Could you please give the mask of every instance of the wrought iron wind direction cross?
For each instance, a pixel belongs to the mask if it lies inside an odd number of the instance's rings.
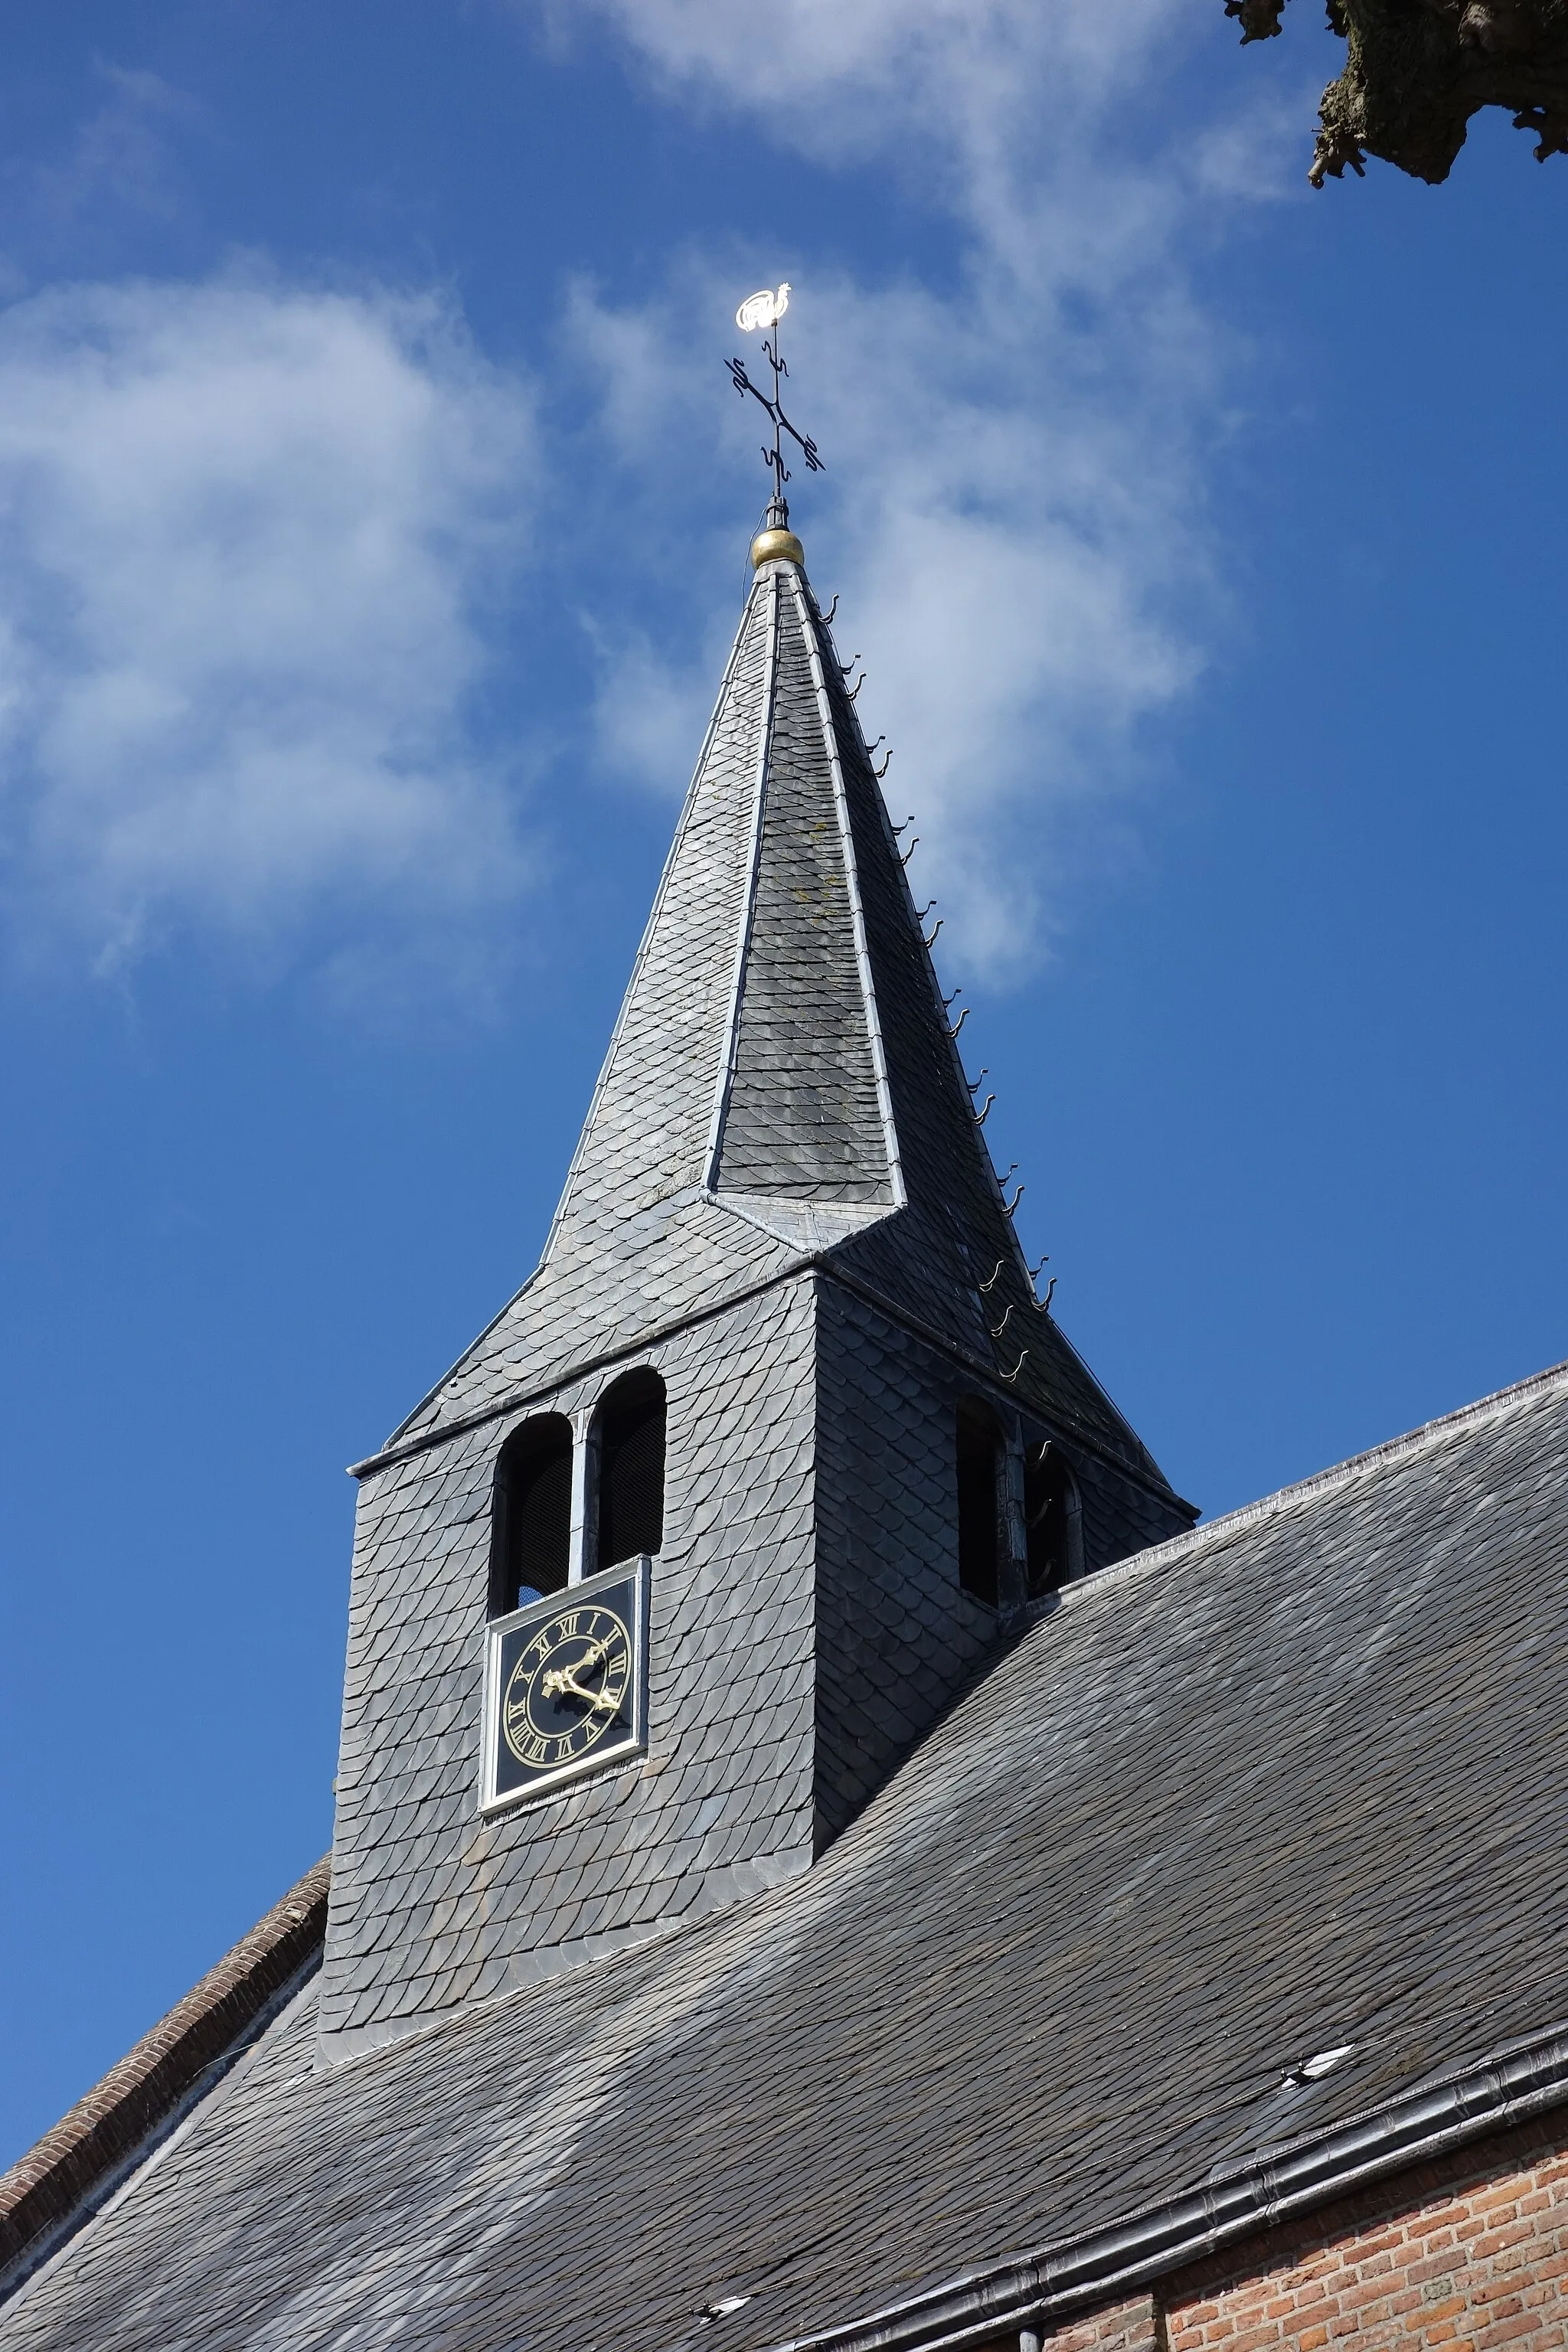
[[[824,470],[815,440],[798,430],[784,413],[780,398],[781,382],[789,373],[779,352],[778,323],[786,310],[791,288],[786,280],[775,290],[763,289],[748,298],[736,311],[736,324],[744,334],[769,328],[772,335],[763,334],[763,352],[773,372],[772,398],[752,382],[742,360],[731,359],[730,370],[736,392],[754,397],[768,414],[773,426],[772,448],[763,445],[763,456],[773,478],[773,495],[780,499],[791,474],[784,460],[782,438],[786,433],[800,449],[808,471]]]

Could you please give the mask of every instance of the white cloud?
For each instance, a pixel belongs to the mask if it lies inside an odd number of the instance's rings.
[[[778,0],[763,12],[726,0],[598,0],[643,68],[676,100],[751,112],[764,135],[837,165],[879,156],[962,226],[965,255],[955,283],[855,283],[788,247],[689,255],[637,307],[613,309],[579,290],[570,332],[602,394],[605,436],[639,496],[664,501],[647,541],[662,551],[714,526],[710,500],[692,517],[691,468],[660,469],[653,450],[712,439],[726,482],[753,456],[762,419],[729,408],[712,436],[717,362],[731,346],[733,300],[753,284],[791,277],[791,401],[820,441],[829,471],[791,488],[815,577],[842,591],[841,643],[870,666],[861,709],[895,748],[889,793],[918,817],[925,883],[942,898],[948,948],[997,979],[1024,970],[1066,918],[1084,863],[1125,837],[1118,803],[1158,772],[1150,730],[1200,672],[1223,610],[1204,492],[1208,463],[1245,366],[1245,338],[1194,298],[1188,252],[1209,248],[1249,197],[1272,196],[1254,124],[1278,109],[1272,89],[1238,83],[1247,112],[1193,114],[1162,92],[1191,36],[1190,11],[1173,0]],[[702,702],[694,639],[713,630],[704,614],[683,650],[632,635],[605,667],[601,737],[612,758],[674,782],[670,727]]]
[[[1185,291],[1183,237],[1211,232],[1258,180],[1247,121],[1146,125],[1151,93],[1185,35],[1179,0],[597,0],[646,71],[681,103],[740,108],[831,167],[876,154],[963,225],[963,262],[942,284],[858,282],[788,248],[695,248],[634,307],[571,293],[564,338],[597,387],[596,424],[552,452],[560,503],[547,535],[577,583],[614,532],[615,566],[597,563],[591,625],[605,666],[596,738],[603,764],[679,789],[698,741],[737,599],[761,420],[722,387],[734,299],[754,283],[792,276],[792,390],[830,466],[796,502],[816,578],[842,589],[841,626],[872,667],[861,709],[894,739],[893,792],[920,819],[924,879],[944,900],[947,944],[998,975],[1025,966],[1064,917],[1083,822],[1145,774],[1148,730],[1198,670],[1215,623],[1202,482],[1227,338]],[[469,710],[489,669],[502,568],[518,555],[533,436],[525,393],[484,364],[439,301],[304,291],[258,278],[202,286],[138,283],[65,288],[0,313],[0,904],[24,948],[67,936],[109,965],[179,929],[208,929],[271,955],[328,909],[345,960],[377,928],[413,968],[521,887],[529,856]],[[163,95],[116,81],[107,113],[141,121]]]
[[[598,754],[612,772],[651,783],[673,795],[684,784],[711,707],[722,651],[715,660],[676,667],[636,629],[613,637],[595,628],[605,682],[594,712]]]
[[[171,221],[179,210],[181,187],[168,134],[201,123],[202,109],[190,96],[150,71],[119,67],[100,58],[91,70],[102,94],[100,104],[82,121],[64,155],[21,175],[13,195],[27,223],[27,244],[43,251],[93,230],[95,215],[113,223],[111,234],[122,230],[126,222]]]
[[[598,10],[671,86],[758,110],[779,140],[819,152],[881,145],[916,121],[943,132],[971,154],[1008,146],[1026,117],[1043,130],[1072,118],[1147,71],[1151,38],[1180,16],[1179,0],[776,0],[764,10],[742,0],[597,0]]]
[[[502,782],[472,751],[465,708],[488,663],[479,611],[517,549],[532,431],[525,394],[479,359],[452,314],[437,301],[298,291],[258,279],[196,286],[140,282],[67,288],[17,303],[0,316],[0,884],[15,944],[34,954],[68,938],[103,965],[124,960],[171,931],[197,927],[272,947],[331,901],[340,934],[349,908],[396,907],[405,924],[447,923],[516,890],[525,869]]]
[[[835,165],[877,159],[963,216],[1026,280],[1076,267],[1092,272],[1149,205],[1166,172],[1139,170],[1128,143],[1111,177],[1104,173],[1107,130],[1166,72],[1192,25],[1191,0],[773,0],[765,9],[742,0],[594,0],[594,13],[609,21],[666,93],[753,114],[767,138]],[[1072,231],[1071,256],[1052,232]],[[1075,201],[1072,183],[1091,179]]]
[[[862,654],[868,677],[858,706],[871,735],[886,730],[894,751],[889,796],[918,818],[922,888],[939,892],[949,946],[996,979],[1023,971],[1060,920],[1068,885],[1063,866],[1086,803],[1108,804],[1139,773],[1138,730],[1185,689],[1201,658],[1196,617],[1210,587],[1194,483],[1192,384],[1202,376],[1192,320],[1181,302],[1147,300],[1130,327],[1136,350],[1119,355],[1112,399],[1101,400],[1109,337],[998,312],[984,286],[954,299],[908,288],[882,294],[818,278],[789,320],[800,413],[820,442],[829,471],[790,484],[814,581],[841,596],[837,631],[842,655]],[[577,299],[573,331],[595,379],[616,381],[615,361],[633,350],[643,408],[607,419],[606,436],[634,462],[641,414],[648,437],[698,447],[721,379],[712,356],[734,270],[689,273],[658,304],[629,320]],[[694,631],[700,656],[602,631],[601,747],[614,763],[672,791],[685,782],[721,656],[708,614]],[[760,503],[766,483],[755,452],[761,416],[731,402],[718,408],[725,483],[749,478]],[[668,507],[645,542],[666,557],[689,499],[689,471],[646,469]],[[749,518],[732,511],[727,534],[739,559]],[[738,562],[722,618],[732,625],[741,583]]]

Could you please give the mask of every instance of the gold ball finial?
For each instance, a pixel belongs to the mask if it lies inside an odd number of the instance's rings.
[[[798,537],[790,529],[773,526],[765,529],[753,538],[750,551],[752,566],[755,569],[772,561],[782,560],[804,567],[804,548]]]

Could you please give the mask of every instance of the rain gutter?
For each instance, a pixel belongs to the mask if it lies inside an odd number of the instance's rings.
[[[1435,2159],[1479,2137],[1518,2125],[1568,2101],[1568,2028],[1556,2028],[1311,2137],[1267,2152],[1242,2165],[1216,2168],[1203,2186],[1106,2227],[1046,2246],[1026,2257],[973,2273],[847,2325],[774,2346],[771,2352],[964,2352],[1013,2334],[1038,2338],[1041,2327],[1115,2300],[1280,2221],[1393,2173]]]

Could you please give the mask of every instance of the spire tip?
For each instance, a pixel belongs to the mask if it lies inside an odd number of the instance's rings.
[[[767,509],[762,530],[753,538],[751,546],[751,562],[754,570],[769,562],[782,560],[804,567],[804,551],[800,539],[790,530],[788,505],[782,493],[775,493]]]

